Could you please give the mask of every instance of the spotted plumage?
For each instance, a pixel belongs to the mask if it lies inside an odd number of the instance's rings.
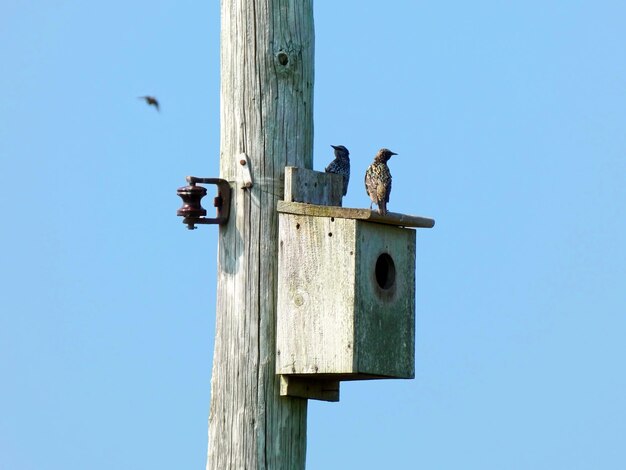
[[[159,103],[157,99],[153,96],[145,95],[147,96],[142,96],[137,98],[143,100],[149,105],[153,106],[158,110],[156,111],[160,111],[159,107]]]
[[[386,162],[393,156],[397,154],[385,148],[381,148],[377,153],[372,164],[367,168],[365,176],[365,185],[366,191],[370,198],[372,203],[378,205],[378,213],[384,215],[387,213],[387,203],[388,203],[392,185],[392,177]],[[370,204],[370,209],[372,208],[372,204]]]
[[[331,145],[332,148],[333,146],[335,158],[324,170],[328,173],[342,174],[344,183],[343,188],[343,195],[346,196],[347,192],[350,175],[350,162],[348,149],[342,145],[334,146],[336,145]]]

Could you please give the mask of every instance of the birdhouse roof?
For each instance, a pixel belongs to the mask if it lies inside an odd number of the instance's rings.
[[[367,209],[349,208],[345,208],[337,206],[328,206],[284,201],[278,201],[277,209],[279,213],[284,213],[317,217],[330,217],[348,219],[353,219],[382,224],[406,227],[425,228],[432,228],[435,223],[434,219],[397,213],[389,212],[385,215],[381,215],[374,211]]]

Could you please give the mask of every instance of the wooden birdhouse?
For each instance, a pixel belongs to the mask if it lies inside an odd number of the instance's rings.
[[[279,233],[277,339],[277,373],[282,376],[281,394],[334,401],[339,399],[339,381],[381,378],[414,378],[415,310],[415,275],[416,231],[412,227],[433,227],[433,219],[394,214],[383,216],[367,209],[355,209],[293,202],[289,196],[291,178],[286,178],[286,200],[279,202]],[[311,177],[335,177],[311,171]],[[312,182],[311,187],[325,186],[320,182]]]

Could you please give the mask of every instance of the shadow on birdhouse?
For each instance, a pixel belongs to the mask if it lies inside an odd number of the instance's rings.
[[[412,227],[431,228],[435,222],[431,219],[389,213],[383,216],[367,209],[356,209],[292,202],[296,197],[289,192],[299,190],[289,184],[291,168],[286,168],[285,201],[279,201],[279,250],[276,372],[281,376],[281,394],[332,401],[339,401],[339,381],[390,378],[413,378],[415,369],[414,358],[415,330],[415,276],[416,232]],[[297,169],[301,181],[309,171],[313,180],[336,177],[328,184],[341,186],[342,180],[336,175]]]

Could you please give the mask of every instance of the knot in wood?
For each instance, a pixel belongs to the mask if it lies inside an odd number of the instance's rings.
[[[297,66],[301,58],[301,47],[293,44],[286,44],[274,50],[274,63],[276,72],[280,75],[289,75],[297,70]]]
[[[280,50],[276,55],[277,61],[278,59],[279,64],[285,67],[289,64],[289,56],[286,51]]]

